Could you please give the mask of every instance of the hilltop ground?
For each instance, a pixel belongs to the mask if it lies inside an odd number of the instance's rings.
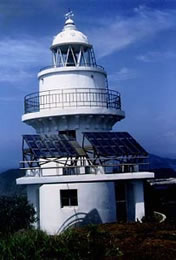
[[[148,259],[161,260],[176,259],[176,225],[170,224],[142,223],[144,224],[136,223],[129,224],[106,224],[101,226],[100,230],[110,235],[113,246],[113,248],[117,248],[122,252],[122,256],[115,258],[104,258],[107,259],[140,260]]]
[[[123,224],[111,224],[94,225],[81,228],[76,228],[68,230],[61,234],[62,235],[49,236],[40,231],[30,230],[22,230],[11,235],[6,238],[2,237],[0,239],[0,259],[5,260],[17,259],[22,260],[84,260],[114,260],[118,259],[123,260],[176,260],[176,225],[174,224],[139,223]]]

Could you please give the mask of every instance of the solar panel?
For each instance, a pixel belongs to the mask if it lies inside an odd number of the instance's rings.
[[[51,158],[70,157],[74,157],[78,156],[78,154],[74,147],[65,138],[58,135],[24,135],[23,138],[28,146],[31,152],[34,156],[36,158]]]
[[[99,155],[104,156],[133,156],[147,156],[147,153],[141,146],[129,133],[125,132],[83,132],[84,135],[88,140],[94,148]]]

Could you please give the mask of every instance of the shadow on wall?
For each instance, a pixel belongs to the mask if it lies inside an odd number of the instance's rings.
[[[57,233],[63,232],[65,230],[71,227],[79,227],[91,224],[101,224],[102,222],[102,220],[97,210],[98,209],[94,209],[87,213],[82,212],[76,213],[67,219],[61,226],[58,230]]]

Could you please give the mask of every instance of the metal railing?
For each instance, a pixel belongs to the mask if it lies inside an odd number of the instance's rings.
[[[25,97],[24,102],[24,114],[28,113],[37,112],[46,109],[60,108],[61,109],[67,108],[88,107],[96,107],[113,108],[118,110],[121,109],[121,104],[120,93],[116,91],[107,89],[84,88],[74,88],[70,89],[61,89],[51,90],[40,92],[30,94]]]
[[[20,164],[20,169],[26,170],[26,177],[32,177],[36,176],[40,177],[55,176],[60,176],[81,175],[86,175],[90,174],[94,175],[105,174],[114,174],[133,173],[147,171],[148,171],[149,166],[148,162],[136,164],[130,163],[120,163],[116,165],[112,165],[104,166],[100,165],[74,166],[55,166],[51,167],[47,166],[39,166],[31,167],[22,165],[28,162],[21,161]]]
[[[63,65],[63,63],[60,63],[55,66],[53,65],[46,66],[40,69],[40,72],[47,69],[51,69],[56,68],[65,67],[69,68],[70,67],[74,67],[76,66],[72,63],[70,64],[68,63],[67,65]],[[92,68],[91,67],[100,69],[104,71],[104,67],[100,65],[94,64],[89,64],[87,63],[83,65],[79,65],[78,67],[88,67]]]

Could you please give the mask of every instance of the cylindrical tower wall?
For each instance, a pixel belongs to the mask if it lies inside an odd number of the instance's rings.
[[[106,78],[105,74],[98,71],[87,69],[82,70],[73,68],[75,69],[73,70],[63,70],[65,69],[58,71],[54,70],[47,73],[47,71],[41,75],[39,77],[39,90],[40,92],[50,90],[70,89],[71,87],[72,89],[79,88],[106,88]]]

